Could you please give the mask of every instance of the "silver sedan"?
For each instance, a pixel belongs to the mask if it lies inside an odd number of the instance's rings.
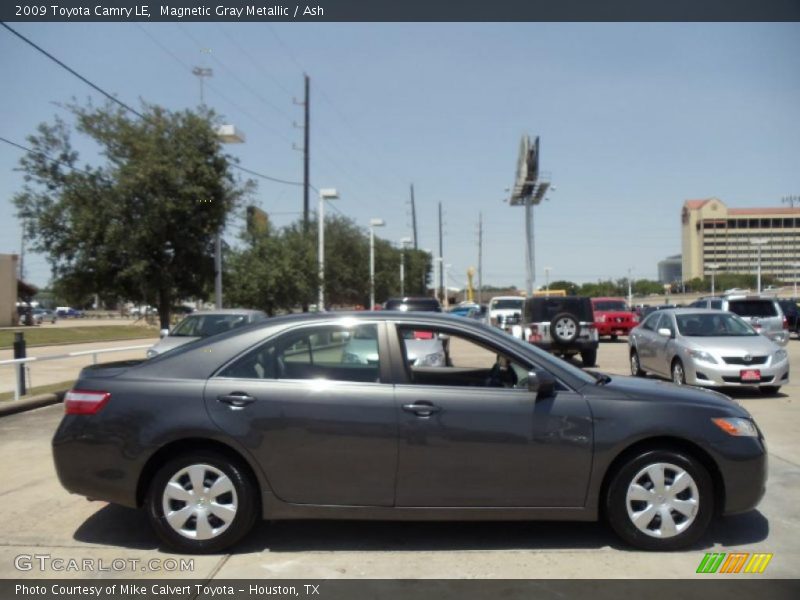
[[[631,332],[629,339],[629,352],[632,375],[641,376],[650,373],[670,378],[676,384],[688,384],[706,387],[755,387],[766,393],[777,393],[780,387],[789,383],[789,365],[787,353],[782,347],[754,330],[750,325],[736,315],[723,310],[693,309],[669,309],[653,313]]]

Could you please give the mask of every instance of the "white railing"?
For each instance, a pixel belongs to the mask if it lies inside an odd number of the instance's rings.
[[[97,355],[100,354],[136,350],[150,348],[152,344],[141,345],[92,350],[78,351],[62,354],[4,360],[0,361],[0,366],[14,365],[14,379],[15,383],[14,396],[15,401],[20,400],[21,390],[20,383],[21,371],[27,363],[71,358],[90,355],[92,356],[92,364],[97,364]]]

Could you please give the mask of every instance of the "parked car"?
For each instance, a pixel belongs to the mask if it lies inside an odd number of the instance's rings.
[[[738,315],[750,323],[755,330],[776,342],[785,346],[789,341],[788,323],[775,297],[760,295],[725,295],[720,297],[710,297],[702,298],[689,305],[694,308],[707,308],[727,310]]]
[[[489,323],[510,333],[513,327],[522,321],[522,315],[525,305],[525,297],[517,296],[498,296],[490,299],[488,310]]]
[[[522,324],[513,328],[512,334],[554,354],[567,358],[580,354],[584,367],[592,367],[596,365],[597,351],[599,344],[599,336],[595,325],[592,304],[588,297],[571,296],[557,297],[535,297],[527,299]]]
[[[789,334],[793,333],[799,337],[800,337],[800,311],[796,299],[779,299],[778,302],[781,309],[786,319],[787,327]]]
[[[627,544],[650,550],[671,550],[694,545],[715,516],[748,511],[757,505],[765,491],[767,462],[764,438],[749,413],[725,395],[629,377],[587,373],[497,329],[466,319],[432,313],[364,312],[287,315],[183,346],[149,360],[98,364],[85,367],[65,399],[65,415],[53,438],[54,463],[60,482],[69,492],[143,510],[163,543],[181,552],[219,552],[245,537],[258,519],[336,518],[419,520],[606,520]],[[407,331],[424,331],[451,337],[452,367],[408,366]],[[377,359],[366,364],[349,362],[344,349],[357,334],[377,341]]]
[[[592,308],[599,337],[608,336],[614,341],[621,335],[628,335],[631,329],[637,325],[638,318],[634,312],[630,310],[623,298],[598,297],[591,299]]]
[[[83,318],[85,314],[81,311],[67,306],[56,307],[56,316],[59,318]]]
[[[147,350],[147,357],[150,358],[187,343],[203,338],[212,336],[268,318],[264,311],[245,309],[220,309],[222,310],[204,311],[196,312],[180,321],[172,330],[162,329],[160,341]]]
[[[632,374],[640,376],[650,372],[670,379],[677,384],[688,384],[706,387],[757,387],[761,392],[773,394],[789,382],[789,362],[786,350],[765,336],[759,335],[751,325],[735,314],[722,310],[685,308],[661,310],[648,316],[629,336],[629,354]]]
[[[36,308],[32,310],[32,314],[34,321],[37,325],[41,325],[43,323],[48,322],[52,324],[56,323],[57,317],[55,311],[47,309],[40,308]]]

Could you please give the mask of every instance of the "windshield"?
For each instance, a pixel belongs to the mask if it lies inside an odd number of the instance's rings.
[[[624,301],[598,301],[593,303],[594,310],[601,311],[629,311]]]
[[[677,326],[681,335],[688,337],[720,337],[753,336],[758,335],[752,327],[736,315],[723,313],[697,313],[676,315]]]
[[[524,298],[520,298],[518,299],[503,299],[493,300],[491,304],[491,310],[500,309],[504,309],[521,310],[524,304]]]
[[[169,335],[175,337],[207,337],[221,333],[247,324],[247,316],[238,314],[220,315],[208,314],[210,315],[193,315],[182,320]]]

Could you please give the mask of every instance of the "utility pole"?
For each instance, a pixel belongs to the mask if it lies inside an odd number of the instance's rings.
[[[415,205],[414,188],[413,183],[410,186],[410,197],[412,217],[413,243],[414,250],[418,250],[417,225]]]
[[[800,247],[798,247],[797,238],[797,218],[793,211],[792,216],[792,221],[794,233],[793,237],[794,241],[793,248],[793,252],[789,252],[791,259],[789,262],[796,263],[800,257]],[[790,209],[794,209],[796,203],[800,203],[800,196],[796,195],[782,197],[781,202],[789,205]],[[797,297],[797,282],[798,276],[797,269],[794,269],[793,275],[794,283],[794,296]]]
[[[305,92],[303,105],[304,107],[304,144],[303,149],[304,159],[303,204],[303,221],[304,233],[307,234],[309,227],[309,199],[310,177],[310,93],[310,79],[308,75],[304,73],[304,86]]]
[[[25,228],[24,223],[22,229],[21,241],[21,245],[19,261],[19,272],[18,276],[21,281],[24,281],[25,277],[24,263],[25,249]]]
[[[479,212],[478,237],[478,284],[477,303],[480,305],[482,302],[482,214],[483,213]]]
[[[443,266],[443,237],[442,214],[442,205],[439,201],[438,208],[438,222],[439,244],[439,253],[438,257]],[[444,298],[444,268],[439,268],[439,292],[443,295],[440,297]]]

